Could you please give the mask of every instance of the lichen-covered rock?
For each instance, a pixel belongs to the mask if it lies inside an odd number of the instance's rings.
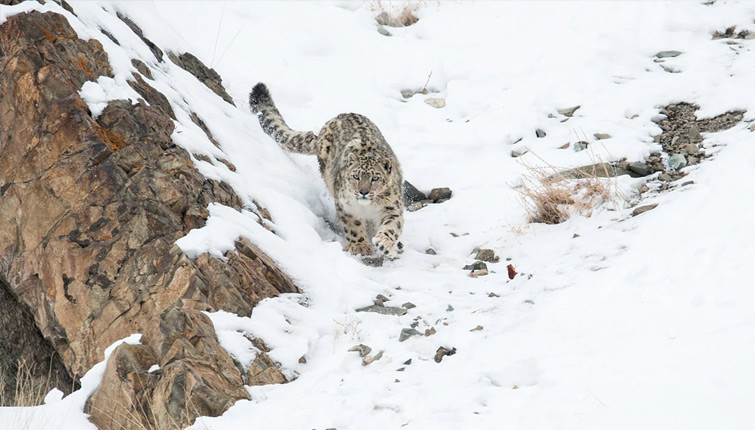
[[[178,55],[169,52],[169,57],[173,62],[193,75],[224,100],[232,105],[235,105],[232,99],[225,89],[222,84],[222,80],[218,73],[213,69],[208,67],[191,53],[185,53]]]

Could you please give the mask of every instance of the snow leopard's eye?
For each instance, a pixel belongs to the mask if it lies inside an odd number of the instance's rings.
[[[373,176],[372,178],[372,182],[377,182],[380,178],[377,176]]]
[[[354,174],[352,177],[357,180],[359,179],[359,175],[358,174]]]

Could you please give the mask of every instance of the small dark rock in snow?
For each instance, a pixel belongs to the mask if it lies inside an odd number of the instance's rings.
[[[584,150],[588,148],[589,144],[589,142],[585,141],[579,141],[574,143],[573,148],[575,152],[579,152]]]
[[[424,193],[419,190],[412,184],[405,180],[403,183],[404,204],[407,206],[411,204],[411,203],[420,202],[428,198]]]
[[[424,334],[426,338],[436,333],[436,329],[433,327],[429,328],[431,329],[426,329]]]
[[[661,51],[656,54],[655,57],[660,58],[669,58],[676,57],[682,54],[682,52],[673,50],[670,50],[666,51]]]
[[[454,310],[453,306],[452,305],[451,307],[450,303],[447,307],[446,311],[449,312],[455,311]]]
[[[657,207],[659,205],[657,204],[649,204],[651,205],[646,205],[635,208],[632,213],[632,216],[637,216],[641,214],[651,210]]]
[[[546,132],[541,129],[536,129],[535,133],[537,138],[542,138],[546,136]]]
[[[390,307],[374,305],[364,307],[356,310],[356,312],[371,312],[380,314],[385,315],[390,315],[401,316],[406,314],[407,310],[403,308],[397,307]]]
[[[412,361],[412,359],[411,358],[407,360],[403,363],[401,364],[406,365],[411,365]]]
[[[681,184],[682,187],[694,184],[695,182],[691,180],[689,181],[687,181]]]
[[[437,202],[442,199],[450,199],[452,195],[451,189],[446,187],[441,188],[434,188],[429,192],[428,198],[434,202]]]
[[[389,298],[379,293],[373,301],[375,305],[382,306],[384,305],[384,302],[389,301]]]
[[[384,351],[383,349],[373,356],[368,356],[370,355],[363,356],[362,361],[363,366],[367,366],[373,362],[381,359],[383,355]]]
[[[611,138],[611,135],[606,133],[594,133],[594,137],[599,140],[602,140]]]
[[[423,334],[422,333],[415,329],[411,328],[405,328],[403,329],[402,329],[400,334],[399,341],[402,342],[408,339],[409,337],[414,336],[420,336]]]
[[[451,348],[450,350],[442,346],[441,345],[436,352],[434,359],[436,363],[440,363],[445,356],[449,356],[453,355],[457,352],[456,348]]]
[[[416,307],[417,306],[410,302],[407,302],[403,304],[402,307],[406,309],[411,309]]]
[[[462,270],[473,270],[471,271],[480,270],[487,270],[487,266],[484,262],[480,261],[476,261],[475,263],[468,265],[464,266]]]
[[[428,248],[425,252],[426,254],[431,255],[437,255],[437,252],[432,248]]]
[[[494,263],[499,261],[500,257],[496,256],[494,251],[491,249],[480,249],[477,253],[476,260],[487,262],[492,262]]]
[[[476,327],[470,330],[470,332],[480,331],[483,330],[484,327],[480,325],[477,325]]]

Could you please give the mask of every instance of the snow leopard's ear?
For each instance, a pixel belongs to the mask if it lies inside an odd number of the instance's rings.
[[[389,174],[391,173],[392,166],[390,160],[385,160],[383,166],[386,173]]]

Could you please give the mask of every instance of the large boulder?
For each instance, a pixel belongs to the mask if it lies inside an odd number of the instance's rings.
[[[226,262],[206,255],[191,261],[174,243],[191,229],[204,225],[208,203],[216,202],[239,210],[243,203],[228,184],[206,179],[194,168],[189,154],[170,140],[174,125],[167,108],[121,100],[112,101],[95,121],[78,92],[85,82],[112,75],[107,56],[97,40],[81,41],[62,14],[32,12],[11,16],[0,28],[0,198],[0,282],[12,298],[29,310],[39,331],[59,357],[69,375],[77,379],[103,358],[104,350],[115,341],[134,333],[145,333],[144,349],[120,353],[112,359],[100,390],[89,402],[89,411],[102,429],[127,425],[123,422],[107,424],[108,403],[119,403],[152,424],[191,419],[200,414],[217,415],[235,401],[247,396],[240,371],[216,340],[210,320],[198,311],[226,310],[247,316],[260,300],[285,292],[298,292],[297,286],[249,241],[238,241],[238,252],[228,252]],[[161,365],[161,371],[153,374],[144,369],[152,360]],[[110,386],[126,378],[132,384],[116,389]],[[123,363],[137,363],[133,369],[123,367]],[[129,354],[145,359],[124,358]],[[139,78],[137,87],[147,84]]]

